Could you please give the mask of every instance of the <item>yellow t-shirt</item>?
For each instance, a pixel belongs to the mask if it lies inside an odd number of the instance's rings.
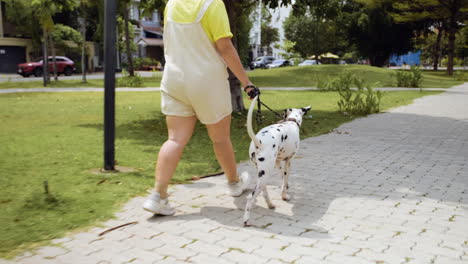
[[[201,21],[201,23],[211,42],[214,43],[221,38],[230,37],[234,37],[230,30],[229,20],[225,6],[222,0],[214,0],[206,12]],[[173,0],[168,3],[173,5],[172,21],[183,23],[191,23],[195,21],[199,11],[202,7],[205,0]],[[164,23],[167,23],[167,5],[164,14]]]

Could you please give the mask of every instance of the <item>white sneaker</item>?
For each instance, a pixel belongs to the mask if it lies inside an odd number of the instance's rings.
[[[239,196],[246,190],[250,189],[249,186],[249,175],[247,172],[243,172],[239,178],[239,182],[235,183],[228,183],[228,194],[234,197],[238,197]]]
[[[167,216],[176,214],[175,213],[175,209],[170,206],[168,200],[169,199],[160,199],[160,195],[157,191],[153,191],[148,197],[144,203],[143,204],[143,209],[154,214],[165,215]]]

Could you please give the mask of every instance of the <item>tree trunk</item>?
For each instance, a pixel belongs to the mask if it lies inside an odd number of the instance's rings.
[[[46,87],[48,83],[49,79],[48,81],[48,34],[46,30],[44,28],[43,30],[43,67],[42,65],[43,71],[43,86]]]
[[[245,111],[245,107],[242,98],[242,91],[240,86],[240,82],[229,69],[229,82],[230,86],[231,96],[232,107],[234,112],[240,112]],[[232,39],[233,44],[237,49],[237,23],[236,25],[237,18],[237,14],[236,5],[234,0],[224,0],[229,19],[232,34],[234,35]]]
[[[85,83],[87,82],[86,75],[86,20],[85,16],[83,16],[82,21],[82,26],[81,24],[82,30],[82,39],[83,39],[81,56],[82,76],[82,82]]]
[[[129,26],[129,22],[128,15],[129,11],[128,8],[125,8],[124,13],[124,21],[125,37],[126,51],[128,63],[128,68],[129,76],[133,77],[134,75],[133,59],[132,56],[130,41],[133,41],[133,39],[130,39]]]
[[[52,56],[54,58],[52,58],[54,79],[56,81],[58,81],[57,67],[56,60],[56,54],[55,45],[53,40],[52,37],[49,37],[50,43],[51,44]]]
[[[386,56],[379,55],[375,55],[369,58],[371,66],[378,67],[383,67],[385,65],[385,61],[387,60]]]
[[[453,75],[454,71],[454,65],[455,43],[458,24],[457,20],[461,11],[463,1],[459,0],[451,1],[450,16],[448,24],[448,60],[447,71],[448,75]]]
[[[438,29],[438,32],[436,41],[434,49],[433,58],[433,71],[437,71],[438,69],[439,60],[440,54],[440,47],[442,36],[443,31],[443,27],[441,25]]]
[[[449,30],[448,43],[448,60],[447,71],[448,75],[453,75],[454,69],[454,55],[455,49],[456,29],[456,23],[454,24],[451,23]]]

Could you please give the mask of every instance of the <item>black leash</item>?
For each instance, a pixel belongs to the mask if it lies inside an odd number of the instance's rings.
[[[275,111],[265,104],[260,100],[260,90],[255,86],[250,84],[245,87],[244,88],[245,93],[247,89],[250,88],[252,89],[248,92],[248,94],[251,99],[255,98],[255,96],[258,96],[257,102],[257,106],[256,119],[257,125],[262,126],[263,120],[264,119],[262,115],[261,114],[261,107],[262,105],[275,114],[279,119],[283,119],[282,115]]]
[[[257,100],[257,104],[256,121],[258,126],[262,126],[264,117],[262,116],[261,111],[261,107],[262,105],[266,107],[269,110],[275,114],[277,118],[282,119],[283,119],[282,115],[281,114],[277,112],[272,109],[267,105],[260,100],[260,95],[259,95]]]

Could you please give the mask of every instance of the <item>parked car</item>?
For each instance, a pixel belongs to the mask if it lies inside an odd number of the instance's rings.
[[[258,68],[266,68],[267,65],[271,63],[275,60],[275,58],[271,56],[262,56],[257,58],[256,57],[255,61],[251,62],[250,67],[252,70]]]
[[[24,77],[28,77],[31,75],[38,77],[43,74],[43,60],[36,62],[18,64],[17,68],[17,73]],[[58,75],[63,74],[67,76],[72,75],[76,71],[75,64],[73,61],[66,57],[60,56],[56,56],[56,62]],[[49,57],[48,60],[49,72],[53,72],[53,57]]]
[[[297,65],[302,66],[317,65],[322,63],[315,61],[317,60],[306,60],[301,63]]]
[[[290,66],[292,65],[290,61],[289,60],[279,59],[272,62],[272,63],[267,65],[267,68],[271,69],[272,68],[276,68],[281,67]]]

